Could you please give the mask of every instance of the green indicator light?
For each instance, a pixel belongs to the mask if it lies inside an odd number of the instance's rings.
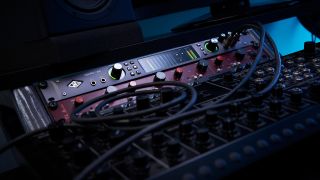
[[[186,51],[190,58],[193,60],[194,58],[189,51]]]
[[[204,46],[205,46],[205,49],[209,52],[215,52],[219,50],[219,48],[217,45],[214,50],[214,51],[209,50],[208,46],[209,44],[209,42],[206,42]]]
[[[194,50],[190,50],[190,53],[193,55],[194,59],[197,59],[197,57],[193,51]]]
[[[209,43],[207,41],[205,44],[205,49],[210,52],[211,52],[207,47]]]

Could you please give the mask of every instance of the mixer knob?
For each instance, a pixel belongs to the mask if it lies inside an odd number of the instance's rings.
[[[105,94],[108,94],[114,92],[118,90],[118,88],[114,86],[108,86],[106,89]]]
[[[206,123],[208,126],[213,127],[218,127],[220,125],[220,121],[218,117],[218,111],[212,110],[207,110],[206,113],[205,117]]]
[[[197,68],[200,73],[202,73],[206,72],[207,68],[208,68],[209,64],[207,60],[200,60],[197,65]]]
[[[227,37],[225,33],[224,33],[220,34],[220,35],[218,39],[219,42],[221,43],[225,42],[224,41]]]
[[[136,81],[131,81],[128,83],[128,87],[135,87],[137,85]]]
[[[263,102],[263,98],[264,98],[262,94],[258,93],[254,93],[256,94],[252,95],[252,97],[251,104],[252,102],[253,106],[258,107],[262,106]]]
[[[237,117],[240,116],[241,112],[241,104],[237,102],[234,102],[230,104],[229,107],[229,113],[233,116]]]
[[[243,60],[246,54],[239,50],[235,53],[236,60],[240,62]]]
[[[163,72],[157,72],[154,77],[154,82],[163,81],[165,81],[166,77],[166,74]]]
[[[216,57],[214,62],[216,66],[221,66],[224,60],[225,59],[221,56],[218,56]]]
[[[150,108],[150,100],[148,95],[139,95],[141,96],[137,96],[136,99],[136,104],[137,110],[142,110]]]
[[[176,68],[174,72],[174,79],[178,80],[182,77],[183,71],[183,69],[181,68]]]
[[[262,78],[256,78],[254,81],[255,86],[257,91],[259,91],[265,88],[266,84],[266,81]]]
[[[215,38],[210,39],[208,42],[205,43],[205,47],[208,51],[213,52],[215,52],[219,50],[219,46],[218,45],[219,41]]]
[[[255,73],[256,76],[260,78],[263,78],[265,75],[265,71],[261,70],[257,70]]]
[[[271,113],[273,114],[277,114],[276,115],[281,113],[282,109],[282,105],[281,101],[277,100],[278,99],[273,99],[269,104],[269,108]]]
[[[211,138],[209,134],[209,130],[206,128],[201,128],[197,130],[196,141],[196,146],[199,151],[203,152],[207,151],[212,143]]]
[[[259,114],[260,112],[258,108],[252,107],[253,108],[249,108],[247,111],[247,122],[250,127],[254,128],[258,127],[257,126],[260,122]]]
[[[174,140],[170,140],[172,141],[168,142],[168,146],[166,151],[166,155],[170,165],[174,165],[178,163],[182,160],[183,156],[183,151],[180,144],[176,141]]]
[[[304,54],[306,58],[310,58],[315,56],[316,51],[316,47],[315,42],[309,41],[310,42],[305,42],[304,45]]]
[[[236,126],[235,124],[235,120],[229,117],[227,118],[225,118],[222,122],[222,129],[223,135],[227,137],[228,138],[233,138],[234,136],[237,132]]]
[[[109,74],[112,79],[118,80],[122,78],[122,74],[124,73],[122,65],[119,63],[115,63],[111,69],[111,72]]]
[[[191,139],[194,134],[193,122],[190,120],[185,120],[180,123],[179,129],[180,133],[180,138],[181,136],[182,140],[187,141],[191,140]]]
[[[283,98],[283,87],[284,89],[283,84],[277,84],[272,90],[272,95],[275,97],[280,99]]]
[[[81,96],[77,96],[74,100],[74,104],[76,107],[83,104],[84,102],[84,98]]]
[[[142,179],[146,178],[149,174],[150,166],[148,157],[143,153],[139,152],[138,152],[134,154],[132,160],[133,158],[133,161],[132,166],[133,164],[131,171],[132,169],[132,174],[135,178],[133,179]]]
[[[299,105],[301,104],[303,92],[301,88],[293,88],[290,92],[290,99],[292,104],[295,105]]]
[[[320,100],[319,94],[320,90],[320,80],[317,80],[313,81],[310,85],[309,90],[309,94],[312,98],[316,100]]]

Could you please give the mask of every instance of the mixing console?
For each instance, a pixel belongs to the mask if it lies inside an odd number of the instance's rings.
[[[28,146],[19,146],[24,155],[41,176],[55,178],[73,178],[90,163],[133,135],[138,131],[155,122],[181,114],[181,110],[191,105],[188,111],[194,111],[208,108],[204,112],[192,114],[144,135],[140,138],[117,152],[87,176],[92,179],[212,179],[224,177],[276,151],[315,133],[320,130],[319,98],[320,82],[319,78],[320,68],[320,57],[319,50],[313,42],[306,42],[304,51],[294,53],[283,57],[280,78],[269,94],[258,94],[272,81],[276,73],[275,53],[270,43],[265,43],[260,62],[251,78],[229,99],[236,99],[252,96],[248,101],[230,101],[228,105],[210,109],[216,102],[237,86],[249,71],[259,52],[259,33],[250,29],[240,34],[234,45],[229,46],[228,37],[236,35],[229,32],[214,38],[158,53],[136,58],[74,74],[64,76],[37,83],[34,85],[54,125],[78,123],[83,125],[67,128],[53,128],[33,141],[28,141]],[[194,89],[197,94],[197,100],[192,104]],[[43,164],[48,164],[44,169]]]

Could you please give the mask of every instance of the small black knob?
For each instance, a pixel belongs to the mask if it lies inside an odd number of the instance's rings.
[[[123,72],[123,68],[121,64],[119,63],[115,63],[111,69],[110,75],[112,79],[119,80],[121,77]]]
[[[148,95],[139,95],[141,96],[137,96],[136,99],[136,104],[137,110],[142,110],[150,108],[150,100]]]
[[[144,153],[138,152],[134,154],[132,160],[133,158],[132,169],[132,174],[134,177],[134,179],[145,179],[149,174],[150,167],[149,160],[149,159]]]
[[[166,74],[163,72],[158,72],[155,74],[154,81],[156,82],[161,81],[165,81],[166,79]]]
[[[263,95],[259,93],[255,93],[252,97],[252,98],[251,102],[253,106],[258,107],[262,106],[264,97],[263,96]]]
[[[209,130],[206,128],[201,128],[197,130],[196,141],[196,146],[199,151],[203,152],[208,150],[208,149],[211,144],[211,138],[209,134]]]
[[[242,105],[241,104],[237,102],[234,102],[230,104],[229,107],[229,113],[233,116],[234,116],[238,117],[241,113],[242,109],[241,108]]]
[[[188,141],[192,139],[190,139],[194,134],[193,122],[190,120],[184,120],[186,121],[182,121],[179,126],[180,136],[183,141]]]
[[[246,54],[243,52],[239,50],[237,52],[236,50],[235,56],[236,60],[240,62],[243,60]]]
[[[58,108],[58,104],[57,101],[53,101],[55,100],[51,101],[48,103],[48,108],[51,110],[55,110]]]
[[[225,42],[224,41],[227,37],[228,36],[224,33],[220,34],[220,35],[218,39],[219,42],[221,43]]]
[[[305,42],[304,45],[304,54],[306,58],[311,58],[315,56],[316,51],[316,47],[315,42],[309,41],[310,42]]]
[[[283,84],[278,84],[272,89],[272,93],[273,97],[281,99],[282,97],[283,99],[283,87],[284,89]]]
[[[229,117],[228,117],[224,119],[223,118],[222,125],[222,129],[224,136],[226,136],[228,138],[233,138],[237,131],[236,129],[235,120]]]
[[[174,165],[181,161],[183,157],[183,152],[181,146],[177,141],[173,140],[172,140],[168,142],[168,144],[166,152],[166,156],[170,165]]]
[[[266,85],[266,81],[262,78],[257,78],[254,80],[255,88],[256,86],[256,91],[260,91],[264,89]]]
[[[255,74],[256,77],[261,78],[265,77],[265,71],[260,69],[256,71]]]
[[[316,100],[320,100],[319,94],[320,90],[320,80],[317,80],[313,81],[310,85],[309,90],[309,94],[312,98]]]
[[[219,41],[215,38],[213,38],[211,39],[205,43],[205,47],[208,51],[213,52],[215,52],[219,50],[219,46],[218,45]]]
[[[260,115],[260,110],[258,108],[252,107],[253,108],[249,108],[247,111],[247,122],[249,126],[254,128],[257,127],[257,126],[260,122],[259,113]]]
[[[272,114],[276,114],[276,115],[280,113],[282,110],[282,103],[281,101],[277,99],[274,99],[270,101],[269,106],[270,111]]]
[[[208,110],[206,111],[205,120],[206,124],[210,127],[218,127],[220,125],[220,121],[218,117],[218,111],[212,110]]]
[[[294,88],[290,90],[290,99],[292,104],[295,105],[300,105],[302,100],[303,92],[301,88]]]
[[[198,71],[202,73],[206,72],[207,68],[208,68],[209,64],[207,60],[200,60],[197,65],[197,67]]]

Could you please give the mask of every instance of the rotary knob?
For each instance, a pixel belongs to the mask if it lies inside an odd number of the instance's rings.
[[[215,52],[219,50],[219,46],[218,45],[219,41],[215,38],[213,38],[211,39],[205,43],[205,47],[208,51],[213,52]]]
[[[316,100],[318,101],[320,98],[319,99],[318,94],[320,90],[320,80],[316,80],[312,82],[309,88],[309,93],[310,97],[311,97]]]
[[[276,99],[272,100],[269,104],[269,107],[270,111],[273,115],[277,115],[281,113],[282,109],[282,105],[281,101],[280,101]]]
[[[244,59],[246,54],[243,52],[239,50],[235,53],[235,56],[236,60],[240,62],[241,61]]]
[[[111,69],[109,73],[110,77],[113,79],[118,80],[123,78],[124,77],[124,73],[122,65],[119,63],[115,63]]]
[[[303,92],[301,88],[293,88],[290,92],[290,99],[292,104],[295,105],[300,105],[302,100]]]
[[[156,82],[161,81],[165,81],[166,77],[166,74],[163,72],[158,72],[155,74],[154,81]]]
[[[198,71],[202,73],[206,72],[207,68],[208,68],[209,64],[207,60],[200,60],[197,65],[197,67]]]
[[[252,107],[248,109],[247,112],[247,122],[250,127],[255,128],[259,125],[261,121],[259,117],[260,112],[258,108]]]
[[[183,69],[181,68],[176,68],[174,72],[174,77],[176,80],[180,80],[183,74]]]

